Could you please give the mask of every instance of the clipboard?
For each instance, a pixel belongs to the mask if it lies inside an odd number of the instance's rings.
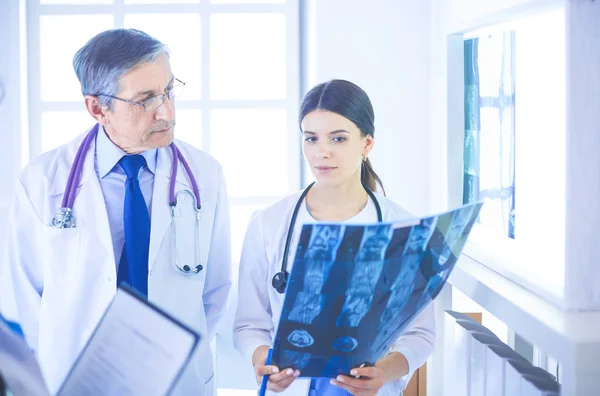
[[[121,285],[59,389],[56,396],[67,396],[85,394],[119,395],[124,394],[169,394],[179,379],[183,370],[189,362],[201,338],[199,334],[125,285]],[[7,331],[8,327],[0,323],[0,356],[9,356],[17,369],[7,373],[3,372],[3,377],[9,388],[24,394],[46,396],[50,394],[47,388],[35,356],[23,339]]]

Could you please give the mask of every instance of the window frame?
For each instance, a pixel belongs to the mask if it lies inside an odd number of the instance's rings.
[[[41,114],[46,111],[82,111],[82,101],[60,102],[43,102],[41,98],[41,65],[39,61],[40,47],[40,39],[39,20],[41,15],[79,15],[112,14],[114,18],[114,28],[124,27],[125,14],[188,13],[199,13],[201,20],[201,99],[181,101],[177,105],[180,110],[200,110],[202,114],[202,150],[210,152],[210,111],[216,109],[285,108],[287,112],[287,127],[289,135],[287,153],[290,160],[288,166],[288,190],[293,191],[301,186],[300,176],[300,138],[294,139],[294,134],[298,129],[295,116],[299,105],[300,91],[298,78],[299,70],[299,19],[298,0],[287,0],[283,3],[267,4],[213,4],[206,0],[202,0],[196,4],[125,4],[125,0],[116,0],[111,4],[65,5],[40,4],[37,0],[28,2],[27,17],[28,91],[29,124],[28,133],[28,152],[21,161],[25,164],[41,153]],[[286,98],[279,100],[210,100],[210,16],[216,13],[283,13],[286,17],[286,67],[287,77]],[[256,197],[251,198],[233,197],[233,204],[253,204],[260,198],[266,203],[280,197]]]
[[[518,26],[521,20],[533,15],[555,10],[564,10],[566,19],[567,11],[564,5],[558,4],[553,6],[538,10],[534,13],[519,14],[506,16],[511,21],[487,21],[491,25],[484,29],[476,25],[471,28],[448,35],[447,51],[448,63],[448,125],[447,146],[448,160],[447,164],[448,186],[448,202],[450,207],[462,205],[463,179],[464,132],[464,40],[478,36],[484,33],[500,33],[510,30],[516,30],[518,39]],[[525,266],[518,264],[524,260],[519,242],[511,238],[494,235],[486,226],[476,223],[473,228],[462,254],[468,258],[477,262],[549,302],[564,309],[569,307],[566,293],[567,285],[566,275],[561,288],[556,293],[529,278],[535,278],[532,272],[520,269]],[[565,274],[569,266],[565,259],[564,268]]]

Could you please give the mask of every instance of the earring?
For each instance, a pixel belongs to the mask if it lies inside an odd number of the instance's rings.
[[[367,160],[367,156],[363,155],[362,158],[363,162],[366,162]]]

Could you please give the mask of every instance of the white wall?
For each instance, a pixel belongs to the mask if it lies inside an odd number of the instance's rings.
[[[20,24],[19,0],[2,0],[0,4],[0,49],[0,83],[4,89],[5,96],[0,105],[0,184],[0,241],[0,256],[4,246],[6,216],[14,191],[14,187],[21,165],[21,138],[20,134],[21,126],[20,91],[19,32]]]
[[[314,70],[310,72],[307,84],[319,83],[334,78],[347,79],[361,86],[371,98],[375,112],[375,147],[371,157],[375,170],[381,177],[389,197],[415,214],[426,214],[429,209],[429,186],[430,162],[427,156],[430,144],[430,100],[429,55],[430,13],[429,0],[383,0],[368,2],[361,0],[318,0],[311,3],[314,8],[311,13],[314,18],[314,48],[309,52]]]

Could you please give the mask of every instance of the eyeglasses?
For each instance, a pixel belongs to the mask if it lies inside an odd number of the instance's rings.
[[[115,96],[104,94],[98,94],[93,96],[102,96],[107,97],[121,101],[127,103],[134,105],[143,107],[145,112],[150,112],[154,111],[160,107],[164,102],[165,97],[171,100],[182,95],[186,83],[180,80],[175,78],[175,83],[173,87],[163,94],[160,94],[146,99],[140,102],[136,102],[120,98]]]

